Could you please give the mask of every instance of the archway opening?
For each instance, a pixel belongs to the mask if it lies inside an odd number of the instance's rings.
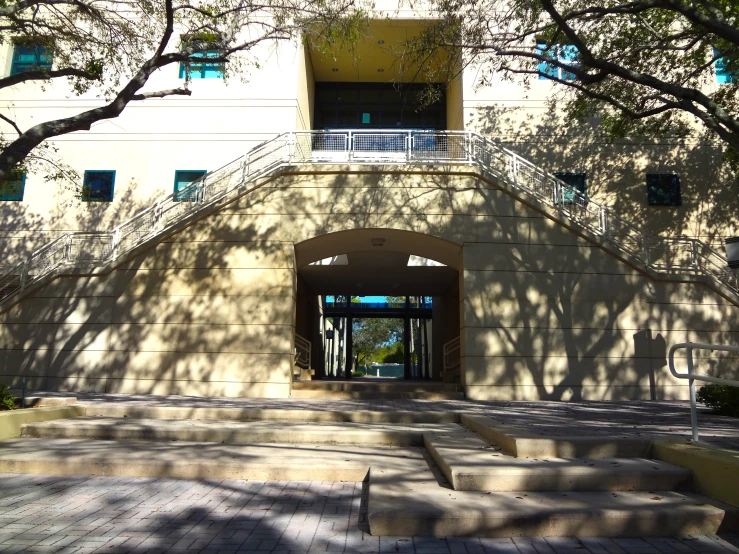
[[[297,275],[296,316],[296,333],[312,343],[311,367],[315,370],[314,379],[417,380],[454,381],[453,376],[444,374],[443,345],[459,336],[459,260],[461,246],[439,238],[412,232],[383,229],[361,229],[324,235],[296,245]]]

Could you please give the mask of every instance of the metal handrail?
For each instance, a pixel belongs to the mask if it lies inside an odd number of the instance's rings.
[[[682,274],[712,278],[739,295],[739,271],[728,267],[726,257],[699,239],[682,237],[663,237],[651,235],[568,185],[543,169],[485,137],[468,131],[380,130],[348,129],[325,131],[300,131],[283,133],[253,148],[243,156],[206,175],[179,191],[160,197],[150,206],[108,232],[73,232],[65,234],[36,250],[26,260],[0,272],[0,307],[12,297],[64,267],[87,267],[113,263],[146,242],[170,231],[187,217],[203,214],[221,204],[256,187],[260,179],[267,178],[287,165],[340,163],[363,164],[449,164],[476,165],[483,175],[529,199],[555,209],[560,220],[574,223],[599,236],[603,243],[634,258],[653,271],[665,274]]]
[[[295,333],[294,363],[294,365],[304,369],[309,369],[310,367],[312,347],[312,343],[297,333]]]
[[[688,379],[690,392],[691,414],[692,437],[693,441],[698,442],[699,438],[697,426],[697,411],[695,387],[695,380],[704,381],[717,384],[739,387],[739,381],[699,374],[695,373],[692,353],[694,349],[714,351],[739,352],[739,346],[735,346],[711,344],[687,342],[673,345],[669,351],[668,363],[670,371],[674,377],[681,379]],[[675,368],[674,363],[674,355],[677,350],[685,347],[687,356],[687,373],[678,373]]]
[[[461,364],[461,353],[460,346],[461,348],[460,337],[456,337],[443,345],[443,372],[456,372],[459,368]],[[456,356],[453,355],[456,351]]]

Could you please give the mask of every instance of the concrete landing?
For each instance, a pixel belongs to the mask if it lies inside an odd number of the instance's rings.
[[[275,421],[234,421],[167,419],[145,419],[102,417],[79,417],[72,419],[64,419],[24,425],[20,434],[28,437],[109,440],[156,440],[235,444],[263,443],[367,445],[372,446],[424,446],[423,434],[430,431],[455,432],[461,428],[455,424],[391,424],[355,423],[329,424]]]
[[[474,491],[626,491],[677,490],[686,488],[690,485],[692,474],[690,470],[667,463],[639,458],[584,458],[570,459],[551,457],[529,458],[518,458],[508,455],[497,445],[488,443],[472,432],[452,429],[451,432],[427,433],[425,437],[425,445],[455,490]]]

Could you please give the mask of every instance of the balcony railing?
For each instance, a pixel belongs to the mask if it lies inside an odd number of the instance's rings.
[[[0,307],[24,291],[59,272],[73,267],[88,268],[112,264],[138,247],[170,232],[194,215],[200,216],[249,191],[284,166],[307,164],[431,164],[476,166],[483,175],[533,203],[556,209],[555,216],[562,222],[575,224],[596,236],[603,245],[642,264],[649,269],[662,274],[674,274],[711,280],[724,286],[735,294],[739,293],[739,271],[729,268],[724,255],[696,238],[674,238],[651,235],[605,206],[593,201],[541,168],[479,134],[464,131],[366,130],[342,130],[338,131],[305,131],[285,133],[257,146],[243,156],[195,181],[186,188],[158,199],[149,207],[109,232],[79,232],[67,233],[35,251],[26,260],[0,273]]]

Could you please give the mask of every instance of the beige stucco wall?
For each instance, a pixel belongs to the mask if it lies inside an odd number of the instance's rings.
[[[669,377],[665,360],[666,347],[678,341],[697,339],[739,345],[739,310],[702,285],[655,281],[501,191],[469,175],[433,167],[401,171],[396,167],[321,167],[322,173],[302,173],[281,177],[167,239],[155,248],[102,277],[62,277],[0,316],[0,371],[3,381],[17,382],[21,375],[29,377],[31,388],[240,396],[288,396],[297,281],[294,244],[337,231],[372,228],[410,231],[443,239],[463,247],[459,288],[463,383],[470,399],[683,398],[687,387]],[[715,371],[722,367],[718,358],[703,361]]]

